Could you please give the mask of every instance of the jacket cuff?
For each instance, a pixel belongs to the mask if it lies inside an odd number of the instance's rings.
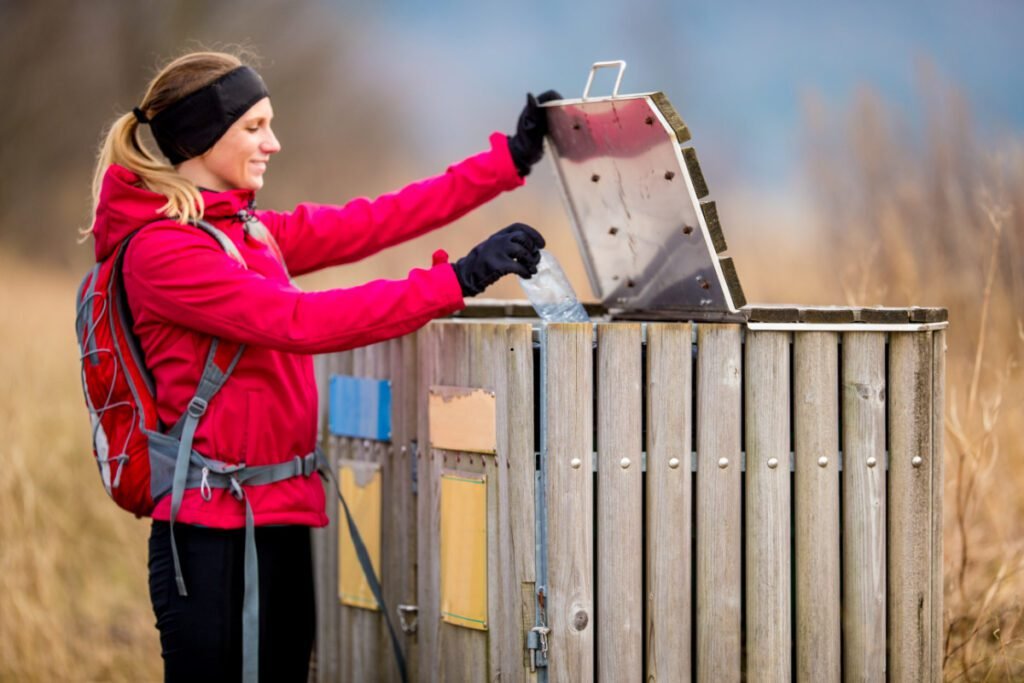
[[[453,267],[449,264],[447,251],[440,249],[434,252],[432,256],[432,271],[438,273],[438,293],[445,305],[446,313],[451,313],[465,308],[465,303],[461,288]]]
[[[499,183],[502,190],[509,190],[525,185],[525,179],[519,175],[511,154],[508,143],[508,136],[503,133],[495,132],[490,136],[489,141],[491,145],[491,154],[495,161],[495,167],[499,177]]]

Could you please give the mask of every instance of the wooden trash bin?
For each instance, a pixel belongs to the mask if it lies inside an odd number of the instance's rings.
[[[608,322],[546,325],[511,318],[438,320],[413,336],[321,359],[322,373],[389,382],[389,432],[365,433],[334,418],[324,440],[335,467],[356,461],[378,466],[376,509],[377,563],[392,619],[404,622],[403,645],[414,681],[777,680],[941,680],[942,432],[945,341],[944,311],[926,309],[827,309],[852,323],[817,323],[801,311],[792,322],[770,322],[777,311],[748,311],[748,323]],[[332,504],[330,527],[315,534],[318,601],[317,681],[398,680],[386,631],[375,607],[339,598],[340,587],[359,566],[339,558],[338,505]],[[329,414],[351,410],[352,392],[345,397],[333,379]]]

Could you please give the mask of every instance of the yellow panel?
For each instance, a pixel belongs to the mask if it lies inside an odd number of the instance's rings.
[[[339,461],[339,477],[341,491],[369,554],[374,570],[380,580],[381,512],[381,476],[380,463],[346,460]],[[339,535],[339,599],[343,604],[377,611],[377,605],[356,554],[344,511],[339,501],[338,505]]]
[[[440,386],[431,386],[429,398],[429,423],[430,443],[433,448],[494,454],[496,450],[496,399],[493,391],[475,388]]]
[[[442,620],[451,624],[479,630],[487,630],[487,544],[486,475],[456,472],[444,472],[441,477],[440,508],[440,542],[441,610]]]

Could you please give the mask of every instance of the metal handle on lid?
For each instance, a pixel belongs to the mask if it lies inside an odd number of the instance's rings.
[[[618,92],[627,63],[623,60],[614,60],[610,61],[596,62],[592,65],[582,97],[584,100],[588,99],[591,86],[597,69],[602,68],[606,68],[618,66],[619,70],[612,93],[613,98],[618,96]]]

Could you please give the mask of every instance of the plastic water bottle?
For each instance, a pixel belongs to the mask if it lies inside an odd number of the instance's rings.
[[[572,287],[555,257],[546,250],[541,250],[541,257],[538,266],[538,272],[528,279],[519,278],[520,284],[538,315],[544,322],[590,322],[589,316],[578,300]]]

